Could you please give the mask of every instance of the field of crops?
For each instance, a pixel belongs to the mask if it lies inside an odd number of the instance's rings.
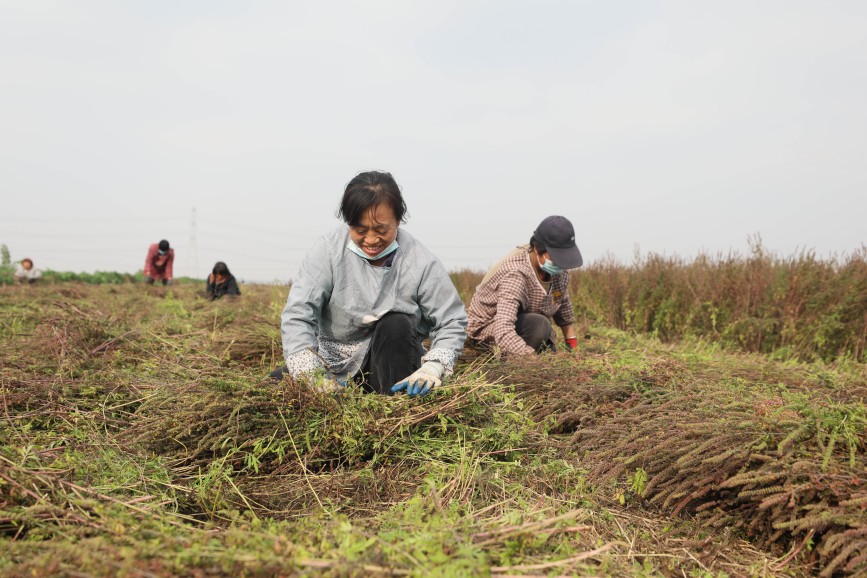
[[[843,576],[867,573],[867,375],[857,337],[849,338],[848,309],[840,309],[840,342],[804,361],[807,344],[790,344],[792,356],[734,352],[720,339],[633,334],[590,318],[578,352],[501,360],[468,350],[453,380],[424,399],[365,395],[351,388],[340,396],[314,393],[302,383],[270,383],[262,378],[281,360],[278,318],[287,294],[284,287],[246,286],[240,300],[207,302],[194,284],[163,287],[58,283],[32,287],[0,286],[0,574],[7,576],[692,576]],[[458,278],[463,296],[473,289]]]

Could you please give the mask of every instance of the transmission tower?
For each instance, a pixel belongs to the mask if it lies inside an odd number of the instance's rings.
[[[196,209],[194,206],[192,209],[190,227],[190,240],[191,260],[194,274],[190,275],[194,278],[198,278],[199,269],[198,265],[196,229],[197,229],[196,220]]]

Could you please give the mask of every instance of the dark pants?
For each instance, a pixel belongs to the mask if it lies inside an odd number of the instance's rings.
[[[519,313],[516,322],[516,333],[531,347],[535,349],[536,353],[540,353],[546,348],[556,351],[554,339],[554,331],[550,322],[546,317],[540,314],[532,313]]]
[[[411,375],[421,366],[422,348],[412,316],[400,313],[388,313],[377,322],[373,332],[369,348],[359,372],[352,377],[357,381],[361,381],[364,391],[391,395],[391,387],[399,381]],[[270,374],[271,379],[281,380],[287,370],[285,366],[277,369]]]

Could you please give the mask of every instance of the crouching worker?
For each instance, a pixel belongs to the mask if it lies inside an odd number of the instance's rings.
[[[30,258],[24,258],[19,263],[14,273],[14,280],[16,284],[34,284],[40,279],[42,275],[41,271],[35,268],[33,262]]]
[[[550,316],[561,329],[568,349],[577,348],[573,309],[568,291],[569,277],[567,270],[581,267],[583,260],[575,241],[574,229],[570,221],[561,216],[550,216],[543,220],[534,232],[528,245],[515,249],[490,270],[477,288],[468,309],[468,336],[477,341],[498,346],[504,353],[522,355],[538,353],[547,348],[556,351],[554,330],[549,320]]]
[[[208,300],[213,300],[218,299],[225,295],[232,296],[240,296],[241,293],[235,278],[230,272],[227,266],[224,262],[217,262],[207,280],[206,295]]]
[[[293,283],[282,316],[282,337],[286,366],[271,373],[271,378],[280,379],[287,373],[293,377],[313,373],[319,390],[337,390],[351,379],[358,381],[366,391],[387,394],[404,391],[410,396],[424,395],[451,374],[466,337],[466,312],[457,292],[442,263],[417,240],[399,226],[404,220],[406,206],[397,183],[389,173],[372,171],[359,174],[346,185],[338,214],[345,224],[319,238],[305,258]],[[431,337],[430,350],[424,351],[422,340]]]

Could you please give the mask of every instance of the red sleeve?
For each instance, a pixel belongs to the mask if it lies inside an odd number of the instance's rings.
[[[174,249],[170,249],[169,252],[167,261],[166,266],[166,275],[168,279],[173,279],[173,267],[174,253]]]
[[[151,271],[151,267],[152,261],[157,251],[157,244],[153,244],[149,246],[149,247],[144,268],[144,276],[150,276]]]

